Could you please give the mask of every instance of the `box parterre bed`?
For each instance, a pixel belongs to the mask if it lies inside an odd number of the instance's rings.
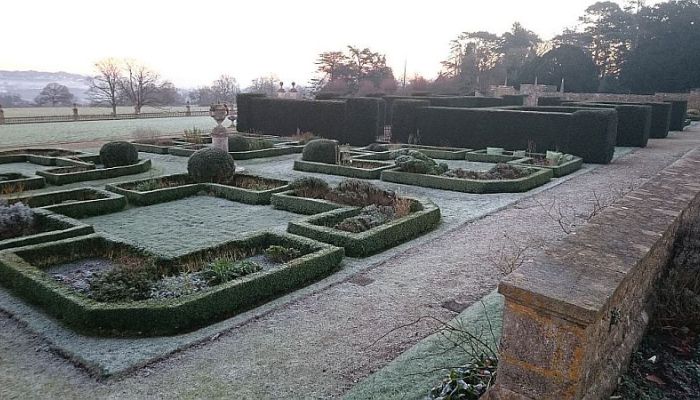
[[[343,249],[292,235],[263,232],[212,247],[192,252],[176,258],[168,258],[97,235],[91,235],[45,244],[26,247],[0,253],[0,282],[24,299],[38,305],[76,330],[90,334],[109,335],[150,335],[172,334],[196,328],[234,315],[279,295],[301,287],[333,271],[343,258]],[[242,249],[258,249],[276,245],[297,249],[299,256],[295,258],[200,291],[178,297],[116,302],[97,301],[55,279],[46,271],[53,266],[96,257],[107,259],[126,256],[142,265],[149,263],[166,275],[176,274],[184,268],[190,268],[208,262],[218,256]]]

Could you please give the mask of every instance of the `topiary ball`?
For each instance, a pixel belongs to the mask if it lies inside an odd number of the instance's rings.
[[[339,157],[339,146],[335,141],[327,139],[318,139],[310,142],[303,147],[302,160],[329,164],[337,164]]]
[[[248,139],[240,135],[230,135],[228,139],[228,143],[229,151],[236,152],[250,151],[250,143]]]
[[[116,141],[114,142],[109,142],[102,146],[99,153],[101,161],[105,168],[132,165],[138,163],[138,152],[133,144],[123,141]]]
[[[188,174],[195,182],[226,182],[231,180],[235,174],[235,163],[233,157],[227,152],[219,148],[209,147],[197,151],[191,155],[188,161]]]

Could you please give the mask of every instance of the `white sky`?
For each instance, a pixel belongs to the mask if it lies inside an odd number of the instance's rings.
[[[596,0],[496,0],[460,1],[434,0],[417,2],[403,1],[360,0],[338,2],[317,0],[272,1],[267,0],[232,1],[94,0],[4,0],[0,6],[0,26],[4,36],[0,44],[0,70],[26,70],[61,71],[90,74],[95,61],[108,56],[135,58],[150,66],[180,87],[191,87],[208,84],[224,72],[236,77],[243,88],[256,76],[273,73],[286,82],[296,81],[305,85],[313,75],[316,56],[322,51],[343,50],[348,43],[384,53],[397,78],[402,75],[404,58],[408,65],[408,76],[418,73],[430,78],[435,76],[448,52],[449,42],[461,32],[483,30],[500,33],[509,29],[513,22],[518,21],[545,39],[551,38],[565,27],[575,25],[583,10]]]

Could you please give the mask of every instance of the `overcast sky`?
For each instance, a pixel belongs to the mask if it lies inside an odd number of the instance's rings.
[[[449,42],[461,32],[484,30],[499,33],[508,30],[516,20],[546,39],[577,23],[577,19],[594,0],[500,0],[458,1],[436,0],[415,2],[401,1],[361,0],[339,2],[315,0],[276,1],[264,0],[236,1],[86,0],[5,0],[0,7],[0,24],[5,35],[0,44],[0,70],[25,70],[62,71],[90,74],[95,61],[105,57],[128,57],[140,60],[180,87],[192,87],[208,84],[223,72],[235,76],[244,88],[256,76],[274,73],[285,82],[295,81],[305,84],[313,75],[316,56],[322,51],[343,50],[348,43],[385,53],[397,77],[401,77],[405,59],[409,76],[418,73],[430,78],[435,76],[448,52]]]

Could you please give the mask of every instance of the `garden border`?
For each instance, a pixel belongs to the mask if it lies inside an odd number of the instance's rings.
[[[17,237],[4,240],[0,240],[0,250],[4,250],[45,243],[94,233],[93,227],[75,219],[71,218],[42,209],[34,209],[35,218],[50,224],[54,224],[58,228],[47,231],[31,235]]]
[[[477,194],[496,193],[509,193],[524,192],[545,184],[553,177],[553,170],[544,168],[532,167],[527,167],[537,171],[532,174],[519,179],[497,180],[485,180],[465,179],[442,176],[412,173],[399,171],[398,168],[390,170],[383,171],[381,175],[382,181],[446,190]]]
[[[318,199],[296,196],[294,190],[288,190],[286,191],[273,194],[271,198],[271,204],[274,208],[299,214],[310,215],[322,213],[336,209],[345,207],[345,206],[322,199]]]
[[[90,187],[83,187],[72,189],[48,192],[32,195],[16,196],[8,197],[7,200],[12,203],[21,202],[28,205],[33,208],[39,208],[47,210],[73,218],[80,218],[107,214],[119,211],[125,208],[127,203],[126,198],[122,195],[102,189]],[[82,192],[91,192],[96,193],[102,197],[97,199],[87,200],[78,200],[68,203],[60,204],[67,200],[72,200],[70,195],[74,193],[80,193]]]
[[[357,179],[372,179],[376,180],[380,179],[381,172],[395,166],[394,164],[375,160],[369,160],[354,158],[351,160],[357,160],[361,162],[374,163],[378,165],[378,168],[367,169],[354,167],[346,165],[330,164],[315,162],[300,160],[295,160],[293,169],[299,171],[332,175],[344,176]]]
[[[184,178],[189,180],[189,174],[173,174],[133,181],[123,182],[105,185],[107,190],[120,194],[126,197],[129,203],[142,206],[168,202],[177,200],[188,197],[193,196],[202,191],[206,191],[216,197],[247,204],[260,205],[265,205],[270,204],[272,194],[289,190],[289,183],[285,181],[253,175],[241,174],[242,175],[260,178],[279,182],[285,184],[275,188],[262,191],[258,191],[231,186],[212,183],[189,183],[183,185],[147,191],[138,191],[121,187],[121,185],[127,184],[131,184],[166,178]]]
[[[0,193],[6,194],[22,192],[28,190],[32,190],[44,188],[46,185],[46,181],[44,177],[38,176],[28,176],[21,173],[9,172],[6,174],[16,174],[22,176],[22,178],[4,181],[0,181]]]
[[[58,186],[78,182],[98,180],[114,178],[124,176],[137,174],[149,171],[151,168],[151,159],[141,160],[136,164],[106,168],[97,168],[85,171],[64,173],[54,173],[49,170],[37,171],[36,174],[45,178],[47,182]]]
[[[235,315],[291,291],[299,289],[335,270],[343,259],[344,253],[342,248],[284,233],[275,233],[264,231],[204,249],[195,251],[176,258],[166,258],[123,243],[110,240],[96,234],[39,245],[25,247],[0,253],[0,281],[20,297],[40,306],[44,311],[57,317],[67,325],[80,332],[95,335],[108,335],[114,332],[150,336],[177,333],[195,329]],[[67,261],[106,252],[115,247],[147,256],[156,257],[157,262],[168,265],[209,252],[222,250],[232,246],[244,247],[272,245],[279,244],[307,250],[308,254],[268,270],[260,271],[219,285],[209,290],[167,300],[146,300],[127,303],[100,303],[80,295],[55,281],[23,258],[29,253],[33,253],[30,259],[44,254],[63,255]]]
[[[345,254],[352,257],[365,257],[385,250],[415,238],[435,228],[441,220],[441,215],[439,207],[429,200],[425,199],[407,198],[417,202],[422,206],[422,210],[416,211],[404,217],[393,220],[360,233],[344,232],[321,224],[328,220],[341,220],[359,213],[362,209],[355,207],[344,207],[319,214],[297,221],[291,221],[288,225],[288,232],[345,248]]]
[[[582,168],[583,164],[583,159],[579,157],[571,155],[573,159],[558,165],[539,165],[527,164],[534,159],[530,156],[535,154],[543,156],[545,154],[529,153],[527,157],[507,162],[508,164],[551,169],[555,178],[561,177],[572,173]]]

